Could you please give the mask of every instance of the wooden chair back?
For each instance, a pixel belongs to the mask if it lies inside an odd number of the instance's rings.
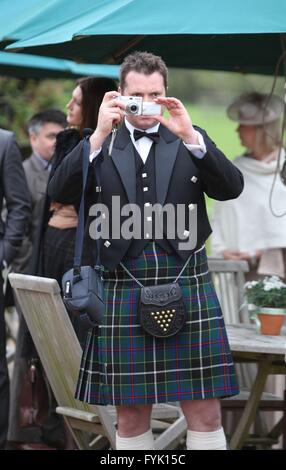
[[[249,323],[249,316],[246,301],[245,303],[244,295],[245,273],[249,271],[248,263],[245,261],[236,261],[212,258],[210,257],[208,260],[210,270],[212,278],[223,312],[225,323],[235,324],[236,323]]]
[[[74,395],[79,371],[82,352],[81,348],[62,300],[59,286],[56,280],[13,273],[8,276],[21,308],[48,379],[60,409],[63,414],[77,444],[80,449],[89,449],[89,445],[86,439],[88,432],[107,437],[113,449],[115,447],[115,435],[116,431],[113,420],[105,407],[90,405],[75,399]]]

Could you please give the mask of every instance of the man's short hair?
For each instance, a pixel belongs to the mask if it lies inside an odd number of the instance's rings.
[[[50,123],[58,124],[64,128],[67,127],[66,114],[61,111],[57,109],[49,109],[42,112],[37,113],[28,121],[27,125],[27,129],[29,134],[38,134],[43,125]]]
[[[162,58],[151,53],[146,52],[142,52],[136,51],[136,52],[129,54],[124,60],[120,68],[120,85],[121,89],[124,89],[127,74],[132,71],[145,74],[150,75],[155,72],[159,72],[162,76],[164,81],[164,85],[167,90],[168,70],[166,65]]]

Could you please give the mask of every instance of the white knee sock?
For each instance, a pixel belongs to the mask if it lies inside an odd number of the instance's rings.
[[[226,444],[226,440],[223,428],[222,427],[216,431],[208,432],[202,432],[187,430],[187,440],[186,442],[187,450],[227,450]]]
[[[143,434],[140,435],[135,437],[120,437],[117,431],[116,436],[116,450],[154,450],[154,440],[153,436],[152,431],[150,428],[148,431]]]

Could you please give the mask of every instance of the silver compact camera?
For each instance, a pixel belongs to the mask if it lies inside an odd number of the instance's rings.
[[[122,102],[125,106],[125,115],[132,115],[137,116],[144,115],[148,116],[157,115],[161,115],[161,105],[151,102],[144,102],[142,97],[134,96],[124,96],[120,95],[117,99]]]

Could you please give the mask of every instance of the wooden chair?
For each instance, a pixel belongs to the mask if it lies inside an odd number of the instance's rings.
[[[224,316],[225,323],[233,324],[240,323],[250,323],[250,318],[244,295],[245,273],[249,271],[248,264],[246,261],[236,261],[212,258],[209,258],[209,266],[212,277]],[[283,448],[286,444],[286,391],[283,398],[271,393],[264,392],[259,407],[259,411],[282,411],[283,415],[281,419],[274,427],[271,431],[268,431],[263,419],[259,413],[257,422],[258,436],[249,436],[247,440],[247,444],[257,444],[266,447],[277,443],[280,435],[282,432],[284,441]],[[249,397],[249,391],[257,370],[255,364],[237,364],[236,366],[241,392],[239,395],[225,399],[221,401],[223,411],[241,411],[244,407]]]
[[[89,405],[75,399],[74,394],[79,371],[82,351],[62,300],[57,280],[13,273],[9,275],[10,281],[19,303],[36,347],[50,384],[58,404],[57,412],[63,415],[79,449],[100,449],[109,442],[111,447],[115,449],[116,415],[114,407]],[[162,404],[153,406],[151,426],[159,434],[155,444],[158,449],[166,449],[169,445],[176,446],[182,435],[181,429],[183,420],[181,411],[178,406],[170,404]],[[176,435],[172,431],[172,421],[177,422]],[[90,442],[90,434],[94,434],[94,439]]]
[[[208,259],[209,267],[214,285],[223,311],[225,323],[235,323],[244,322],[249,323],[249,316],[247,306],[245,302],[244,295],[245,273],[249,271],[248,263],[245,261],[239,261],[225,260],[220,258],[218,259],[210,257]]]

